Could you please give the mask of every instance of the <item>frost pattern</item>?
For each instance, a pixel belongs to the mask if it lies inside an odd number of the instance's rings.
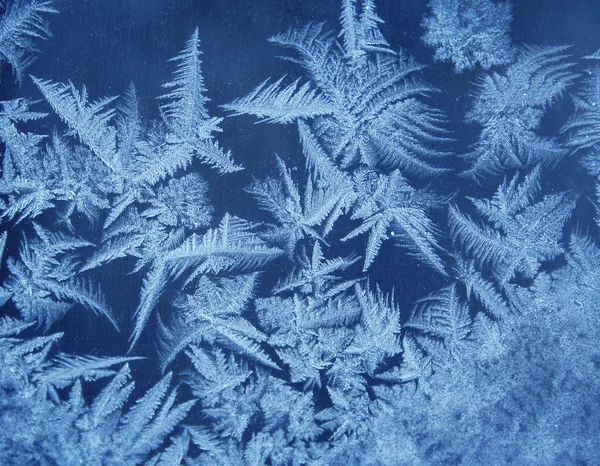
[[[481,267],[489,267],[497,281],[504,286],[519,273],[528,278],[534,278],[540,267],[542,262],[551,260],[564,252],[560,244],[563,226],[569,218],[574,207],[574,201],[567,198],[566,193],[548,194],[538,201],[540,190],[540,169],[537,167],[520,182],[516,176],[510,183],[505,183],[500,187],[491,200],[483,199],[472,200],[480,218],[485,219],[489,224],[477,223],[462,214],[454,207],[450,209],[450,223],[452,237],[461,244],[464,251]]]
[[[422,26],[425,30],[422,40],[428,46],[435,49],[434,60],[439,61],[449,61],[453,63],[455,72],[459,73],[476,68],[479,64],[484,70],[500,65],[512,63],[515,53],[509,34],[512,20],[512,7],[509,1],[498,2],[491,0],[431,0],[428,5],[431,11],[431,16],[427,16],[423,21]]]
[[[551,167],[569,153],[556,139],[540,136],[539,131],[541,121],[546,109],[562,96],[573,83],[577,75],[571,70],[572,64],[567,60],[566,47],[554,47],[526,47],[521,50],[514,64],[508,67],[505,74],[493,73],[484,77],[478,85],[478,91],[473,109],[467,114],[467,121],[482,126],[479,139],[471,153],[465,156],[473,164],[467,173],[473,177],[480,178],[514,168],[521,169],[530,167],[538,163]]]
[[[0,5],[1,16],[0,21],[0,60],[8,62],[19,80],[22,80],[24,72],[34,59],[37,48],[36,42],[47,38],[51,35],[45,16],[59,12],[54,7],[54,0],[5,0]]]
[[[481,75],[463,121],[479,130],[467,155],[459,151],[473,142],[445,117],[444,99],[424,80],[425,69],[384,38],[385,26],[373,0],[342,0],[339,35],[317,22],[291,29],[270,39],[291,51],[290,75],[300,65],[303,77],[268,79],[246,95],[222,107],[236,117],[224,124],[204,82],[199,30],[194,30],[173,63],[174,72],[151,109],[132,82],[122,96],[96,99],[82,85],[32,77],[32,99],[17,95],[0,103],[0,219],[0,428],[0,464],[180,465],[485,464],[598,464],[598,409],[597,353],[600,252],[588,187],[598,189],[595,61],[574,97],[574,113],[554,112],[556,101],[579,84],[565,46],[521,46],[513,57],[508,39],[509,4],[480,1],[430,2],[429,33],[451,34],[456,69],[496,66],[482,59],[493,40],[507,67]],[[297,131],[300,139],[279,154],[253,154],[252,166],[265,168],[248,176],[220,144],[247,130],[244,114]],[[6,1],[0,30],[24,14],[12,47],[22,72],[34,39],[48,34],[40,19],[55,11],[49,1]],[[441,90],[457,98],[441,78]],[[578,169],[580,154],[587,171]]]
[[[293,50],[299,58],[294,58],[304,69],[310,81],[297,89],[297,82],[280,89],[283,78],[268,86],[264,83],[247,96],[228,104],[223,107],[238,114],[250,114],[275,123],[310,120],[313,133],[319,134],[330,159],[344,170],[353,169],[359,164],[387,169],[399,168],[408,173],[426,176],[440,172],[436,164],[444,153],[435,146],[446,139],[442,127],[443,115],[428,104],[425,97],[435,90],[420,78],[419,73],[423,67],[402,52],[396,53],[384,39],[379,28],[382,20],[376,15],[374,1],[362,1],[362,11],[358,15],[355,0],[344,0],[341,19],[341,43],[321,24],[309,24],[272,37],[271,42]]]

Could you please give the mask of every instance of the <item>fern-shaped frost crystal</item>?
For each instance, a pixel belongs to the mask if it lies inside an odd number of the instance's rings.
[[[242,169],[230,159],[230,154],[225,152],[211,139],[214,132],[220,131],[219,124],[222,118],[210,118],[206,108],[207,101],[201,67],[198,29],[196,29],[180,54],[171,60],[178,63],[173,80],[163,85],[169,92],[159,98],[168,101],[161,106],[169,131],[167,144],[175,146],[171,150],[184,150],[193,151],[200,160],[215,168],[221,173],[233,172]]]
[[[467,173],[477,178],[514,169],[528,168],[538,163],[548,166],[552,166],[569,152],[561,146],[556,139],[539,136],[540,123],[547,108],[560,97],[573,82],[577,75],[571,69],[565,47],[555,47],[526,47],[520,51],[515,62],[509,66],[504,74],[496,73],[485,76],[479,84],[474,107],[467,116],[467,120],[482,127],[479,139],[473,151],[465,157],[473,163]]]
[[[218,228],[210,230],[200,238],[194,234],[188,238],[179,246],[157,258],[144,281],[140,303],[136,311],[136,322],[134,332],[131,338],[131,348],[136,343],[151,314],[168,283],[185,276],[189,281],[202,274],[225,274],[232,271],[254,271],[281,255],[281,250],[270,247],[257,236],[254,224],[227,214],[222,220]]]
[[[341,43],[324,30],[322,24],[312,24],[274,36],[270,41],[294,49],[299,55],[298,61],[310,77],[312,90],[308,83],[297,89],[297,83],[281,88],[282,79],[267,87],[264,83],[247,96],[228,104],[225,108],[238,114],[244,113],[256,115],[266,121],[285,123],[302,120],[310,121],[315,134],[321,135],[321,142],[332,159],[344,169],[354,168],[360,163],[387,169],[399,168],[411,174],[428,175],[438,172],[435,162],[443,153],[433,148],[438,143],[446,139],[441,127],[443,116],[424,102],[424,96],[434,90],[417,77],[422,67],[391,49],[379,31],[381,19],[376,15],[374,1],[362,1],[362,12],[357,14],[355,0],[343,1]]]
[[[566,123],[562,130],[568,137],[567,143],[573,149],[581,152],[585,156],[584,164],[594,176],[600,176],[600,162],[598,155],[600,147],[600,52],[585,58],[592,60],[592,66],[584,73],[583,88],[573,97],[575,105],[575,112]]]
[[[271,84],[262,83],[250,94],[222,107],[227,110],[234,111],[234,115],[249,114],[262,118],[262,122],[281,123],[291,123],[299,119],[308,119],[332,113],[333,109],[325,98],[312,89],[308,82],[299,87],[299,79],[283,88],[281,87],[284,77]]]
[[[33,59],[33,55],[37,50],[35,40],[45,39],[51,35],[44,15],[58,13],[53,6],[53,0],[6,0],[0,4],[0,10],[4,12],[0,20],[0,59],[9,63],[20,81],[24,72]]]
[[[105,316],[117,329],[117,324],[112,311],[106,302],[105,298],[98,285],[87,278],[77,275],[77,258],[73,251],[89,246],[90,243],[62,234],[52,234],[37,227],[39,239],[33,240],[23,239],[19,261],[11,257],[8,263],[10,274],[6,288],[12,295],[13,301],[25,320],[34,321],[47,327],[61,318],[74,303]]]
[[[85,85],[80,92],[70,81],[66,84],[44,80],[33,77],[34,82],[41,91],[48,102],[60,117],[79,138],[105,165],[113,171],[115,176],[122,175],[120,168],[115,164],[116,150],[116,131],[111,122],[115,114],[115,110],[109,107],[116,97],[104,98],[93,102],[89,102]]]
[[[161,366],[166,367],[184,348],[193,343],[207,342],[213,345],[218,343],[253,360],[271,367],[278,368],[261,348],[258,344],[267,338],[241,315],[254,293],[257,274],[248,274],[231,278],[211,279],[204,277],[200,279],[196,292],[193,296],[185,295],[176,301],[176,310],[170,320],[169,326],[163,326],[162,331]]]
[[[375,175],[371,190],[362,191],[366,186],[365,177],[369,175],[369,171],[361,173],[357,171],[357,180],[359,196],[352,218],[362,220],[362,224],[347,235],[342,240],[347,240],[368,231],[369,235],[363,270],[367,270],[375,258],[384,240],[393,237],[399,241],[418,259],[444,273],[444,266],[439,256],[440,247],[437,242],[437,229],[425,212],[440,203],[441,199],[432,194],[412,188],[396,169],[390,176]]]
[[[450,209],[450,224],[452,237],[461,244],[468,257],[472,257],[480,267],[489,267],[502,287],[518,273],[533,279],[543,262],[552,260],[564,251],[560,243],[563,235],[562,230],[575,205],[575,201],[567,197],[566,193],[547,195],[537,202],[540,191],[540,170],[539,165],[520,182],[517,176],[509,183],[505,182],[498,190],[492,199],[471,199],[479,215],[490,223],[477,222],[459,212],[455,206]]]
[[[425,350],[428,354],[440,354],[439,347],[443,346],[448,355],[457,358],[461,356],[469,346],[472,323],[467,306],[461,302],[455,286],[450,286],[440,290],[418,303],[406,325],[413,336]]]
[[[272,242],[286,251],[291,257],[298,242],[304,238],[322,239],[331,229],[340,212],[341,207],[344,203],[344,192],[326,183],[318,183],[308,179],[302,196],[292,178],[290,171],[282,160],[277,156],[279,177],[262,182],[256,182],[245,190],[254,195],[260,207],[274,216],[278,225],[263,237]]]

